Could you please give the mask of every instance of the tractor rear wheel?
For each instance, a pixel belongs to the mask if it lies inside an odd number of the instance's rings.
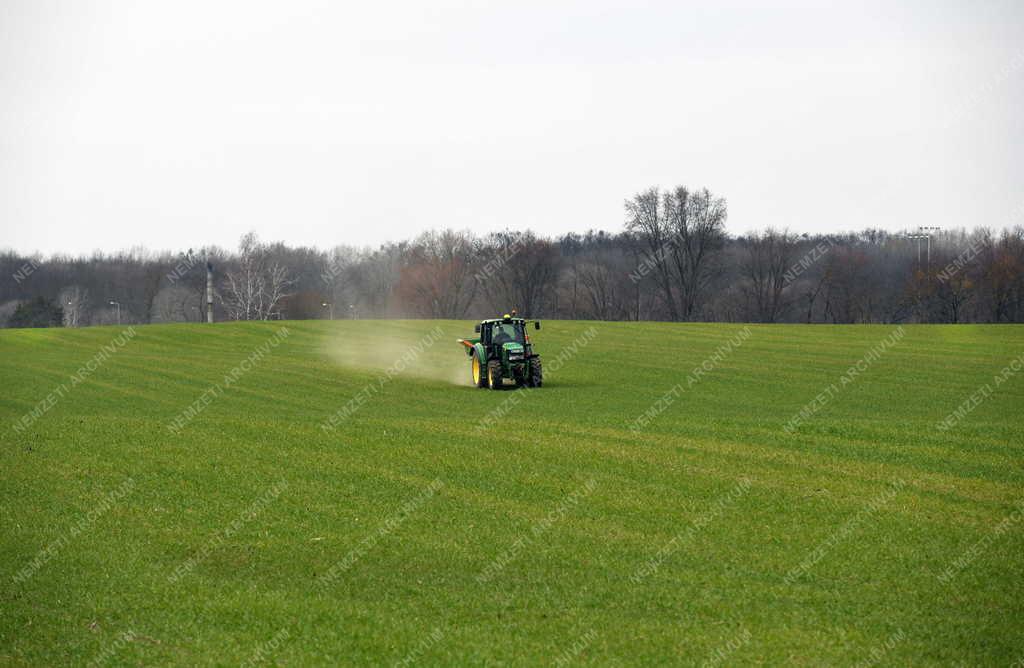
[[[542,369],[541,360],[535,357],[530,360],[530,374],[529,383],[530,387],[541,387],[543,379],[542,376]]]
[[[495,390],[500,389],[502,385],[501,374],[501,364],[498,360],[493,360],[487,364],[487,384],[490,389]]]
[[[475,351],[472,355],[471,367],[473,384],[478,388],[483,388],[487,386],[487,377],[486,370]]]

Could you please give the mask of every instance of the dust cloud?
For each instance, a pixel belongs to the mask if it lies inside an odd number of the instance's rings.
[[[325,341],[325,353],[332,363],[341,367],[389,375],[394,379],[414,377],[470,387],[470,365],[464,346],[456,340],[467,335],[461,331],[457,333],[452,326],[412,326],[398,330],[388,326],[385,333],[379,325],[371,330],[361,331],[347,327],[342,331],[332,332]]]

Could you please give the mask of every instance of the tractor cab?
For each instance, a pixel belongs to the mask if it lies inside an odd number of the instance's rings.
[[[486,342],[485,345],[499,345],[507,343],[516,343],[523,347],[527,344],[524,328],[524,324],[520,319],[508,322],[500,321],[490,321],[481,324],[481,339]]]
[[[458,339],[466,348],[467,355],[471,357],[473,383],[478,387],[500,388],[504,379],[513,380],[517,386],[541,387],[541,365],[539,355],[533,352],[529,336],[526,332],[528,322],[533,322],[535,329],[540,329],[540,321],[530,321],[516,316],[514,311],[500,318],[484,320],[475,326],[475,331],[480,337],[473,339]]]

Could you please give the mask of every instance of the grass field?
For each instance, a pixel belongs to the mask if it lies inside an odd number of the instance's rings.
[[[589,664],[1008,665],[1024,657],[1024,377],[1024,328],[1007,326],[765,326],[547,322],[533,337],[547,369],[543,389],[493,392],[469,387],[467,359],[453,338],[472,333],[470,322],[324,321],[140,327],[0,331],[0,665],[448,664]],[[977,405],[940,426],[973,392]]]

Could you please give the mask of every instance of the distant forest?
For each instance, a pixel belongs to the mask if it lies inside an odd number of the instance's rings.
[[[614,233],[599,231],[548,238],[529,232],[509,231],[478,236],[466,231],[429,231],[412,240],[370,248],[339,247],[328,250],[264,242],[247,233],[234,251],[197,244],[181,254],[154,253],[141,248],[80,258],[24,256],[8,250],[0,255],[0,324],[7,327],[80,326],[121,323],[199,322],[204,317],[207,261],[214,268],[215,320],[393,318],[479,319],[515,309],[524,316],[564,319],[819,323],[995,323],[1024,321],[1024,227],[995,232],[987,228],[946,230],[918,228],[900,234],[873,229],[847,234],[797,235],[775,228],[738,237],[726,234],[727,202],[704,189],[677,188],[665,191],[651,188],[626,201],[624,230]]]

